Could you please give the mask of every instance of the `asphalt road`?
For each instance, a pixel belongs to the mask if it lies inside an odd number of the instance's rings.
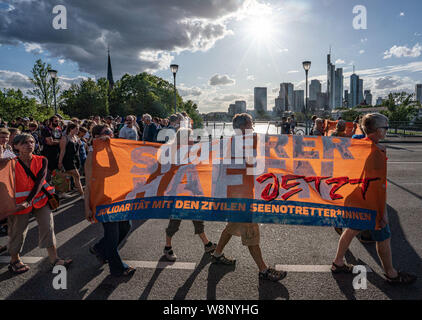
[[[234,236],[225,249],[225,255],[238,259],[235,267],[213,265],[209,255],[203,253],[203,246],[198,237],[193,234],[193,224],[189,221],[182,221],[181,228],[173,239],[173,248],[178,257],[177,263],[172,265],[166,264],[162,256],[168,220],[135,221],[132,231],[120,250],[122,258],[137,266],[137,272],[129,279],[111,278],[107,266],[100,266],[97,261],[88,251],[89,246],[102,237],[102,226],[90,224],[84,220],[83,203],[76,197],[64,201],[64,205],[55,215],[55,225],[59,254],[63,257],[72,257],[74,262],[67,275],[67,290],[55,290],[52,284],[55,277],[45,259],[31,264],[31,271],[15,277],[9,273],[6,262],[8,258],[7,254],[0,255],[0,299],[139,299],[200,300],[204,299],[219,300],[233,299],[238,300],[291,300],[300,299],[317,300],[379,300],[422,299],[422,235],[421,231],[422,213],[422,144],[388,143],[388,208],[392,237],[393,259],[396,268],[418,274],[419,280],[409,287],[392,287],[385,282],[374,244],[364,245],[354,239],[347,255],[348,263],[367,265],[374,271],[367,273],[367,288],[354,290],[352,283],[354,275],[333,275],[327,269],[335,255],[339,236],[331,227],[308,227],[262,224],[261,229],[261,246],[265,262],[270,265],[282,265],[290,270],[286,278],[276,283],[259,281],[257,268],[246,247],[242,246],[240,239]],[[23,251],[23,257],[46,257],[46,251],[37,248],[37,233],[36,222],[32,220]],[[207,236],[216,243],[226,223],[205,222]],[[0,241],[0,245],[5,245],[7,240],[4,236]]]

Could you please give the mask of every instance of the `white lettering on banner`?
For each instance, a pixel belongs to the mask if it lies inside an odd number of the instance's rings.
[[[192,196],[202,196],[204,195],[197,170],[195,165],[188,165],[179,167],[177,171],[165,192],[165,196],[176,196],[180,194],[188,194]],[[186,175],[186,183],[182,183]]]
[[[202,142],[204,143],[199,143],[192,146],[189,152],[189,162],[196,165],[200,163],[205,164],[209,164],[209,142]],[[197,155],[200,154],[199,156]]]
[[[143,197],[154,197],[157,195],[159,186],[163,175],[159,175],[161,176],[157,176],[154,180],[147,184],[147,178],[145,177],[138,177],[133,179],[134,189],[126,196],[125,200],[132,200],[136,198],[137,194],[141,193],[145,193]]]
[[[244,165],[238,165],[234,164],[228,165],[223,164],[219,165],[214,165],[212,171],[212,197],[219,198],[227,198],[227,186],[243,185],[243,176],[240,174],[233,174],[227,175],[227,169],[244,169],[247,167]]]

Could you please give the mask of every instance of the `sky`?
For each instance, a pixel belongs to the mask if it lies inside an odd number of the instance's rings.
[[[296,89],[305,89],[305,75],[301,62],[309,59],[312,63],[308,78],[321,80],[326,91],[327,54],[331,46],[332,61],[344,70],[344,90],[349,89],[353,65],[358,75],[364,80],[364,89],[372,91],[374,98],[396,91],[414,92],[416,83],[422,83],[422,1],[416,0],[270,0],[84,0],[0,0],[0,88],[20,88],[25,92],[31,88],[28,78],[35,61],[40,58],[59,71],[60,81],[65,88],[84,79],[107,77],[107,50],[109,46],[115,81],[125,74],[135,74],[146,71],[173,83],[173,76],[168,66],[173,63],[178,64],[177,89],[185,100],[190,99],[197,103],[200,112],[225,111],[236,100],[246,100],[248,109],[253,109],[253,87],[268,87],[268,110],[272,110],[282,82],[292,82]],[[55,29],[53,22],[62,11],[53,13],[53,7],[63,5],[66,10],[66,29]],[[366,10],[366,29],[357,29],[355,24],[364,12],[353,10],[357,5]]]

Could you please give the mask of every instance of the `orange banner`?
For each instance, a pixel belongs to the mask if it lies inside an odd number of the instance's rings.
[[[106,142],[94,141],[90,205],[99,222],[152,218],[165,219],[170,218],[196,220],[274,223],[349,227],[360,229],[373,229],[379,227],[378,223],[384,214],[386,195],[386,155],[370,142],[346,138],[330,137],[310,137],[286,135],[256,135],[248,137],[240,136],[203,142],[187,146],[165,145],[117,139]]]
[[[5,218],[9,215],[15,212],[15,206],[16,208],[15,199],[15,184],[14,173],[15,161],[8,161],[4,166],[0,167],[0,220]]]

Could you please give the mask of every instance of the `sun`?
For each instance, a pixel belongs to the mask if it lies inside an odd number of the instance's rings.
[[[275,28],[271,21],[270,20],[265,18],[266,17],[256,17],[255,19],[251,20],[246,30],[247,34],[254,40],[257,42],[267,42],[274,38],[273,37],[275,32]]]

